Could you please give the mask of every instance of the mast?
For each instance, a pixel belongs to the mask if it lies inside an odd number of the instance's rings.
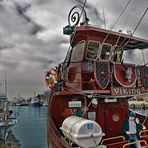
[[[6,61],[4,59],[4,67],[5,77],[4,75],[5,79],[4,83],[5,89],[5,95],[7,98],[7,76],[6,65]]]

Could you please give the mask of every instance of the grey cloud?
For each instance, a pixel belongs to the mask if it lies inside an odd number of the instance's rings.
[[[33,26],[30,31],[31,34],[34,35],[38,32],[42,30],[43,28],[32,20],[30,17],[25,14],[31,6],[31,4],[26,4],[26,2],[23,6],[16,2],[15,1],[16,10],[18,14],[19,15],[24,18],[27,22],[32,24]]]
[[[31,4],[26,4],[23,6],[22,6],[19,4],[15,2],[16,8],[17,11],[19,15],[23,16],[27,21],[30,21],[30,18],[29,17],[25,15],[25,13],[31,6]]]
[[[0,4],[0,10],[4,10],[4,8],[2,4]]]
[[[7,48],[9,46],[0,46],[0,51],[1,51]]]
[[[69,44],[69,37],[62,35],[62,29],[67,23],[67,17],[70,10],[74,5],[79,4],[83,4],[84,0],[75,0],[71,1],[59,0],[29,0],[29,2],[25,0],[9,0],[0,2],[1,6],[5,9],[2,10],[0,7],[0,48],[0,82],[4,80],[1,74],[4,74],[4,66],[2,60],[6,60],[7,69],[8,89],[8,95],[11,98],[19,93],[23,96],[28,97],[35,91],[39,93],[47,89],[44,83],[44,75],[46,70],[53,66],[57,66],[59,62],[63,61],[67,51]],[[121,0],[116,0],[116,3],[111,2],[111,0],[103,0],[104,7],[106,20],[108,29],[114,23],[116,19],[126,2],[127,1]],[[98,0],[94,0],[92,1],[88,1],[86,5],[86,10],[88,14],[91,24],[98,24],[102,27],[102,14],[101,5],[98,4]],[[144,0],[136,2],[129,17],[125,30],[131,29],[135,26],[143,11],[148,4],[148,1]],[[136,35],[147,38],[148,15],[146,15],[143,21],[137,30]],[[141,51],[133,51],[129,53],[124,53],[127,61],[134,61],[135,63],[135,58],[138,58],[142,63],[141,56]],[[118,30],[125,22],[125,17],[127,13],[121,17],[114,30]],[[144,52],[147,58],[148,53]],[[138,16],[136,11],[139,11]],[[131,4],[128,9],[131,8]]]

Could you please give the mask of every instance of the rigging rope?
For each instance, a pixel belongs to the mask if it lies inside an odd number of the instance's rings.
[[[143,50],[142,48],[142,53],[144,65],[146,64],[144,55]]]
[[[138,27],[143,19],[148,10],[148,7],[144,12],[138,23],[133,31],[133,32],[130,36],[130,38],[126,41],[128,42],[124,42],[126,43],[123,45],[123,51],[131,39],[133,35],[136,31]]]
[[[132,5],[130,9],[126,18],[125,24],[123,26],[120,33],[115,45],[117,45],[120,39],[121,35],[121,34],[127,24],[129,16],[132,10],[134,5]],[[120,46],[125,42],[126,38],[125,38],[121,44],[120,45]]]
[[[118,45],[119,39],[120,41],[121,34],[127,24],[129,17],[134,6],[133,4],[131,7],[132,8],[130,8],[128,13],[124,24],[122,28],[118,38],[115,44],[116,45]],[[119,46],[121,46],[126,40],[126,38],[125,38]],[[121,56],[123,52],[124,51],[122,51]]]
[[[125,49],[134,34],[136,31],[141,22],[140,24],[148,10],[148,8],[145,10],[142,16],[140,19],[133,32],[130,36],[129,38],[125,38],[122,43],[119,45],[122,46],[123,48],[122,48],[122,51],[121,54],[119,56],[122,56],[122,54],[125,48]],[[128,40],[127,39],[128,39]],[[127,41],[126,40],[127,40]],[[126,41],[126,42],[125,41]],[[124,43],[125,42],[125,43]]]
[[[105,14],[104,10],[103,1],[101,0],[102,8],[103,21],[105,29],[106,29],[106,25]]]
[[[127,14],[127,18],[126,16],[125,22],[121,30],[123,31],[125,27],[126,26],[130,15],[135,5],[136,4],[132,4],[130,8],[128,13]],[[133,1],[132,3],[134,3]]]
[[[119,20],[122,15],[129,4],[131,0],[128,0],[127,4],[126,5],[118,17],[116,21],[112,27],[112,29],[111,29],[112,31]]]
[[[118,17],[111,29],[111,32],[115,26],[122,15],[129,4],[131,0],[128,0],[127,4],[126,5]],[[108,37],[110,33],[108,33],[102,43],[104,43]]]
[[[144,125],[146,121],[148,118],[148,113],[144,120],[142,124]]]

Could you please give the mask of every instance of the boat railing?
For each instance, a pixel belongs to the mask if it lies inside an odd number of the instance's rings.
[[[144,130],[140,132],[140,135],[144,133],[147,133],[148,132],[148,128],[147,130]]]
[[[101,141],[101,145],[105,143],[104,142],[112,140],[121,139],[124,141],[126,139],[122,136],[114,136],[116,137],[112,137],[106,138]]]
[[[6,123],[10,123],[10,122],[14,124],[18,123],[18,119],[16,118],[12,118],[14,119],[8,119],[3,121]]]
[[[147,145],[147,142],[144,140],[138,140],[134,142],[131,142],[124,144],[122,148],[125,148],[127,146],[139,143],[145,143],[143,144]]]

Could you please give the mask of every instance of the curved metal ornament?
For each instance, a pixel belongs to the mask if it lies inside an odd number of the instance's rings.
[[[103,61],[94,61],[94,70],[95,68],[94,76],[97,83],[101,89],[106,89],[110,81],[110,67],[109,62]]]
[[[140,75],[142,83],[144,87],[144,88],[148,88],[148,66],[144,66],[140,67]]]
[[[82,15],[82,22],[84,22],[85,21],[87,17],[85,9],[80,5],[77,5],[75,6],[70,10],[68,18],[68,24],[71,26],[75,26],[79,24],[81,17]]]

